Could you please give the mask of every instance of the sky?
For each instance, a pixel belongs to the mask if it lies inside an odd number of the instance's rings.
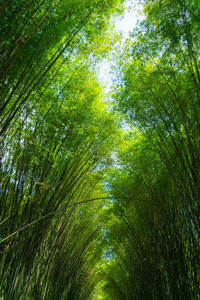
[[[121,33],[121,46],[122,44],[121,52],[124,44],[126,39],[129,37],[129,33],[136,27],[137,21],[141,19],[142,18],[139,12],[141,6],[140,4],[136,4],[136,0],[127,0],[125,6],[125,10],[123,15],[112,18],[111,22],[115,23],[114,24],[114,28],[117,33]],[[98,72],[97,70],[98,76],[100,81],[104,87],[104,91],[106,95],[108,95],[111,89],[114,78],[114,76],[112,73],[112,67],[115,66],[116,62],[110,58],[104,58],[98,66]]]
[[[124,39],[128,37],[130,31],[134,29],[139,18],[139,16],[136,10],[136,6],[135,2],[137,1],[127,1],[127,3],[125,6],[125,11],[122,17],[116,17],[114,21],[115,23],[115,27],[116,31],[121,32],[123,35]]]

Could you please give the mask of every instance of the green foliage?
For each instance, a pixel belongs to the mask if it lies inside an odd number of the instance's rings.
[[[91,299],[98,279],[97,265],[101,258],[103,246],[99,241],[101,236],[101,228],[99,223],[102,207],[101,201],[107,196],[103,191],[100,183],[103,178],[106,167],[109,163],[110,153],[119,140],[115,117],[106,111],[106,107],[101,98],[102,90],[96,79],[94,68],[97,61],[108,51],[111,43],[106,32],[110,15],[119,10],[120,1],[46,1],[5,1],[1,3],[2,16],[0,21],[2,35],[0,55],[1,65],[0,89],[1,93],[0,116],[0,140],[1,152],[0,175],[1,179],[0,194],[0,286],[1,296],[6,299]],[[101,43],[102,37],[106,37],[105,43]]]
[[[85,300],[166,299],[200,299],[199,258],[200,228],[199,209],[200,181],[199,152],[200,120],[199,108],[200,100],[199,42],[200,26],[199,12],[200,6],[198,1],[168,0],[143,0],[145,18],[134,31],[125,46],[124,54],[119,57],[118,82],[113,91],[113,109],[107,110],[106,104],[102,101],[103,93],[95,74],[95,64],[112,50],[116,35],[108,32],[110,15],[122,13],[123,1],[118,0],[88,1],[42,1],[6,0],[0,3],[1,18],[0,81],[0,178],[0,298],[5,299],[81,299]]]
[[[161,1],[144,1],[144,10],[146,17],[139,27],[132,35],[132,42],[127,45],[130,52],[125,54],[119,67],[124,72],[115,95],[115,109],[122,113],[126,121],[139,129],[139,135],[130,138],[129,147],[122,150],[118,157],[120,167],[114,170],[115,179],[109,179],[112,194],[127,196],[133,199],[129,201],[115,201],[112,210],[118,221],[107,231],[115,258],[108,268],[107,274],[112,277],[105,285],[105,291],[111,299],[199,299],[200,295],[199,286],[199,218],[199,189],[200,185],[199,152],[199,123],[200,119],[199,110],[199,21],[198,16],[199,4],[195,1]]]

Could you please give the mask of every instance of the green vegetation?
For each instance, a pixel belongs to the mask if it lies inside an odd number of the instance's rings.
[[[112,104],[109,108],[103,100],[104,94],[95,72],[96,64],[114,48],[119,37],[109,29],[110,17],[123,12],[123,0],[75,0],[71,1],[29,0],[3,0],[0,4],[1,45],[0,50],[0,259],[0,298],[7,300],[72,299],[87,300],[129,300],[200,299],[200,208],[199,204],[200,186],[200,66],[199,62],[200,14],[200,4],[198,0],[142,0],[144,18],[125,43],[123,53],[118,56],[117,78],[112,94]]]

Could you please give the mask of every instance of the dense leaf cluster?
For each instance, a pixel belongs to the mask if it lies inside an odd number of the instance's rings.
[[[199,67],[200,5],[198,0],[141,0],[145,17],[131,35],[125,46],[124,53],[118,57],[118,85],[114,86],[112,106],[108,111],[102,99],[102,89],[95,75],[95,64],[113,48],[113,42],[107,31],[111,14],[121,13],[123,1],[117,0],[52,1],[48,0],[3,0],[0,5],[1,20],[0,79],[0,298],[8,300],[62,299],[103,300],[200,299],[200,209],[199,205],[200,185],[200,111],[200,71]],[[123,124],[119,130],[121,117]]]
[[[199,285],[200,231],[199,206],[200,184],[199,144],[200,130],[199,126],[200,120],[199,107],[200,101],[199,52],[200,22],[199,17],[199,1],[175,1],[171,0],[161,1],[154,1],[148,0],[143,2],[145,15],[145,19],[133,34],[120,66],[124,73],[122,83],[115,94],[116,109],[122,112],[127,122],[139,129],[128,136],[129,146],[122,150],[118,157],[121,167],[118,171],[118,179],[110,180],[111,192],[115,194],[132,197],[132,201],[118,202],[113,205],[113,218],[119,220],[108,232],[115,258],[108,267],[109,281],[105,286],[105,290],[111,299],[199,299],[200,295]],[[119,218],[119,208],[121,212]]]
[[[101,230],[98,219],[102,208],[98,202],[86,201],[92,199],[101,199],[106,196],[101,190],[100,181],[105,171],[102,167],[102,163],[107,164],[110,152],[116,144],[117,129],[113,116],[109,113],[101,99],[102,91],[95,74],[94,67],[98,59],[108,51],[111,43],[105,35],[110,15],[119,9],[120,1],[52,1],[48,0],[30,1],[19,0],[15,1],[4,0],[1,4],[0,94],[0,180],[0,296],[4,299],[91,299],[95,289],[97,273],[95,266],[100,260],[102,252],[101,237]]]

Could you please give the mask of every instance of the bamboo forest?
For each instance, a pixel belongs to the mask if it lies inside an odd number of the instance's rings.
[[[200,0],[0,0],[0,233],[0,300],[200,300]]]

